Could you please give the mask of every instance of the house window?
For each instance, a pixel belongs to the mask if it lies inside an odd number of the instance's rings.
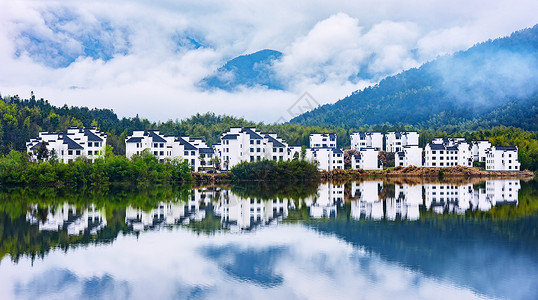
[[[153,143],[153,147],[156,148],[158,147],[158,144],[157,143]]]
[[[160,143],[160,148],[164,148],[164,143]]]
[[[88,155],[92,155],[92,151],[90,149],[88,152]]]
[[[273,152],[277,152],[277,149],[275,148],[273,148]]]
[[[250,156],[250,162],[253,162],[254,160],[254,156]]]
[[[81,151],[80,153],[80,150],[76,150],[76,155],[80,155]]]
[[[261,148],[257,148],[257,152],[261,152]]]
[[[191,155],[193,156],[197,155],[195,153],[195,151],[191,151]]]
[[[284,149],[282,148],[280,148],[280,152],[283,152]]]
[[[159,152],[155,151],[152,153],[156,156],[159,154],[157,153]]]
[[[73,151],[72,150],[68,150],[68,155],[72,155],[73,153]]]
[[[250,148],[250,152],[254,152],[254,148]]]
[[[258,140],[255,142],[259,145],[261,141],[259,140]]]
[[[254,144],[254,140],[250,140],[250,144],[253,145]]]
[[[92,147],[92,142],[89,141],[88,143],[88,147]]]
[[[159,155],[160,154],[162,157],[164,155],[164,151],[160,151]]]
[[[275,156],[273,156],[273,160],[276,161],[277,159],[277,157]]]
[[[261,160],[261,157],[259,156],[256,157],[258,162],[259,161]]]
[[[195,159],[191,159],[191,165],[194,166],[195,164]]]
[[[184,151],[184,155],[187,156],[188,156],[188,151]]]

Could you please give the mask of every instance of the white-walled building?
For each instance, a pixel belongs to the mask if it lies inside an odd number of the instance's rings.
[[[213,163],[211,159],[214,157],[214,150],[208,146],[202,139],[198,139],[187,137],[166,136],[154,129],[149,131],[134,131],[132,135],[126,137],[126,157],[130,158],[134,155],[139,155],[145,150],[157,157],[160,161],[176,159],[183,159],[189,162],[195,171],[199,170],[203,167],[213,167]]]
[[[104,157],[107,135],[94,127],[82,128],[72,127],[66,131],[56,132],[40,132],[38,138],[33,139],[26,143],[27,152],[33,161],[38,159],[38,151],[44,142],[48,152],[48,160],[54,154],[58,160],[67,163],[79,157],[84,157],[93,161],[97,158]]]
[[[418,132],[388,132],[385,136],[386,145],[385,146],[385,150],[388,152],[394,152],[394,153],[402,151],[402,147],[407,146],[419,145],[419,136]]]
[[[478,162],[486,162],[487,152],[487,150],[491,148],[491,143],[487,141],[471,141],[472,145],[473,161]]]
[[[511,146],[507,147],[501,146],[492,146],[490,149],[486,150],[486,170],[491,171],[520,171],[520,163],[518,159],[518,146]]]
[[[287,142],[280,138],[274,133],[262,133],[253,128],[244,127],[246,128],[232,127],[229,131],[222,134],[220,143],[214,146],[216,154],[220,157],[222,169],[228,170],[237,164],[243,161],[251,162],[264,160],[264,159],[277,161],[290,159]]]
[[[351,145],[351,149],[358,150],[362,148],[373,148],[380,152],[383,148],[383,134],[379,132],[361,132],[357,133],[350,134]]]
[[[315,134],[310,134],[309,138],[309,142],[310,148],[314,149],[315,148],[336,148],[337,146],[337,135],[334,133],[313,133]]]
[[[353,155],[351,158],[351,165],[352,169],[375,170],[382,170],[383,168],[382,162],[378,159],[379,151],[375,148],[370,147],[366,148],[360,148],[358,155]]]
[[[472,153],[472,149],[468,143],[459,143],[452,146],[447,146],[443,144],[436,144],[432,143],[426,145],[424,153],[424,167],[450,167],[459,165],[461,166],[472,167],[473,158]]]
[[[413,146],[403,146],[402,151],[395,153],[395,166],[399,166],[406,167],[412,166],[421,167],[423,163],[423,149],[415,145]]]
[[[45,220],[36,217],[38,209],[38,205],[32,205],[26,215],[26,220],[31,224],[37,224],[39,231],[67,231],[68,235],[79,235],[87,232],[93,235],[107,226],[106,214],[104,208],[97,209],[94,204],[90,204],[87,208],[81,210],[76,208],[76,206],[64,202],[63,204],[55,207],[51,206],[47,209],[48,212]]]
[[[324,170],[331,171],[335,169],[344,169],[344,159],[343,155],[344,155],[342,150],[337,148],[318,148],[312,150],[312,159],[318,163],[318,170]]]

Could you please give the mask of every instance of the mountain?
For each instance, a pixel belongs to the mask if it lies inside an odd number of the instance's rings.
[[[200,84],[205,90],[220,89],[230,91],[236,90],[242,86],[249,87],[261,86],[269,89],[280,90],[284,89],[281,81],[277,79],[272,68],[273,61],[280,59],[283,53],[273,50],[266,49],[254,53],[240,56],[229,61],[223,66],[218,69],[216,73],[203,79]]]
[[[487,127],[497,125],[515,126],[530,130],[538,130],[538,24],[533,27],[515,32],[508,37],[491,40],[476,45],[464,51],[438,58],[421,66],[384,79],[377,85],[357,91],[333,104],[324,105],[294,118],[290,123],[324,126],[331,125],[348,127],[389,123],[394,124],[409,124],[423,128],[455,125],[469,128]]]

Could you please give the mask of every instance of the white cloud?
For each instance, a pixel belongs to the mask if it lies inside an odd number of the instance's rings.
[[[162,120],[182,118],[196,112],[212,111],[243,116],[251,120],[273,122],[305,91],[309,91],[320,103],[333,102],[370,83],[375,83],[383,76],[416,66],[439,55],[467,48],[480,41],[506,35],[513,31],[538,23],[538,1],[523,0],[516,5],[507,0],[497,1],[486,6],[480,0],[431,2],[423,0],[403,1],[390,0],[382,1],[367,0],[359,2],[339,1],[215,1],[182,2],[174,1],[117,1],[1,1],[0,6],[0,57],[0,91],[3,95],[12,94],[28,95],[32,89],[38,97],[44,97],[56,104],[82,105],[112,108],[122,116],[143,115],[153,120]],[[260,88],[244,89],[237,92],[202,92],[197,87],[198,81],[211,73],[228,59],[265,48],[283,51],[285,55],[275,68],[290,85],[289,91],[279,92]],[[114,56],[106,61],[85,56],[83,38],[97,38]],[[54,49],[59,49],[78,59],[67,67],[47,67],[43,60],[54,59]],[[193,36],[204,44],[202,48],[186,47],[179,49],[174,38],[178,36]],[[38,46],[20,36],[25,32],[50,43],[57,47],[41,53]]]

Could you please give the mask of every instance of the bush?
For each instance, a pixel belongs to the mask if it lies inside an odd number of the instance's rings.
[[[264,160],[256,162],[243,162],[233,167],[231,171],[232,176],[232,180],[238,181],[247,180],[281,181],[296,181],[317,180],[320,178],[320,174],[315,164],[302,160],[281,161],[277,162],[268,160]]]

